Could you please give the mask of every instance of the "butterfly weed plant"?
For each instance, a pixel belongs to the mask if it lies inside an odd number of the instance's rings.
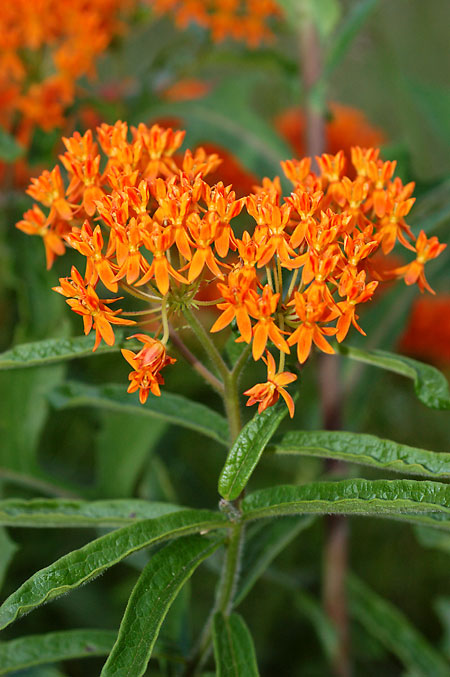
[[[222,551],[222,566],[213,604],[202,631],[187,650],[173,653],[174,675],[200,675],[215,664],[217,675],[257,676],[257,653],[245,621],[235,610],[245,594],[239,584],[243,557],[250,528],[261,519],[270,525],[277,516],[297,515],[299,521],[326,514],[373,515],[443,530],[450,529],[449,456],[350,432],[295,430],[295,409],[301,407],[302,368],[313,352],[341,354],[401,373],[413,379],[421,401],[437,409],[450,406],[444,378],[433,368],[394,354],[353,349],[346,345],[348,335],[356,331],[365,336],[361,307],[375,301],[382,285],[397,279],[432,294],[425,272],[426,264],[440,255],[445,245],[421,231],[416,239],[407,222],[414,186],[395,176],[395,162],[381,160],[379,150],[354,147],[348,159],[343,152],[316,157],[316,172],[309,157],[282,162],[283,178],[266,178],[248,195],[237,199],[232,185],[208,182],[209,173],[220,170],[221,158],[200,148],[181,151],[185,132],[141,124],[135,129],[121,121],[63,139],[65,149],[60,165],[32,180],[28,192],[36,202],[16,225],[25,233],[42,238],[48,268],[69,249],[80,259],[53,288],[82,319],[85,338],[47,341],[20,346],[2,355],[3,364],[15,367],[67,359],[92,351],[119,350],[131,369],[128,387],[130,402],[137,392],[140,405],[166,418],[178,407],[178,424],[193,426],[180,410],[191,403],[164,392],[164,372],[194,368],[222,400],[226,422],[202,405],[199,424],[211,437],[219,437],[228,450],[218,483],[217,510],[194,509],[142,500],[81,501],[56,499],[2,501],[2,523],[19,526],[108,526],[110,531],[35,573],[0,606],[0,624],[3,629],[24,614],[84,584],[132,554],[154,546],[130,596],[118,632],[74,630],[14,640],[0,644],[0,664],[14,667],[18,652],[35,652],[49,662],[84,654],[87,641],[97,655],[108,655],[101,676],[144,676],[152,658],[162,624],[175,597],[201,563]],[[278,456],[291,454],[349,461],[422,478],[389,480],[345,479],[266,487],[253,493],[248,484],[265,451]],[[410,262],[391,265],[388,255],[397,243],[404,247]],[[242,392],[240,377],[253,363],[250,373],[260,373],[260,381]],[[432,654],[433,675],[448,674],[444,660]],[[278,430],[287,413],[294,421],[285,435]],[[237,350],[225,351],[223,334],[236,344]],[[243,423],[243,403],[252,408],[250,419]],[[300,521],[290,527],[298,533]]]

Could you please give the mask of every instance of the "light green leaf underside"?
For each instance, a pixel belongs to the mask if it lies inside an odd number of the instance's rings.
[[[101,677],[140,677],[144,674],[163,621],[176,595],[198,566],[218,548],[222,541],[211,542],[201,536],[193,535],[170,543],[152,557],[140,576],[129,599],[116,642],[101,673]]]
[[[440,478],[450,478],[450,453],[439,453],[408,446],[371,435],[339,431],[293,431],[287,433],[279,440],[269,447],[269,451],[279,454],[287,454],[328,458],[366,465],[397,472]]]
[[[34,666],[57,662],[65,660],[96,656],[103,656],[109,653],[116,637],[116,632],[112,631],[91,629],[83,629],[81,630],[72,630],[27,636],[5,642],[0,643],[0,675],[5,675]]]
[[[422,634],[418,632],[400,610],[374,592],[355,576],[349,578],[350,604],[351,613],[366,629],[370,634],[374,636],[388,649],[401,660],[405,667],[419,677],[450,677],[450,666],[445,659],[428,642]]]
[[[261,414],[257,414],[246,424],[237,438],[228,454],[226,461],[219,478],[219,492],[226,500],[233,500],[238,497],[246,485],[266,446],[287,412],[286,406],[277,405],[268,409]]]
[[[140,404],[137,394],[130,395],[126,391],[126,385],[117,385],[113,384],[96,387],[77,382],[69,382],[51,392],[50,399],[51,403],[57,408],[82,407],[99,407],[107,410],[128,413],[160,419],[169,423],[192,429],[221,443],[226,446],[228,438],[228,427],[226,421],[222,416],[206,406],[189,400],[179,395],[165,392],[159,397],[150,396],[145,405]]]
[[[416,360],[382,350],[363,350],[339,344],[336,349],[342,354],[358,361],[402,375],[413,380],[416,394],[419,400],[428,407],[436,409],[450,409],[450,396],[449,385],[444,375],[434,367]]]
[[[314,517],[309,515],[301,517],[292,516],[266,522],[257,523],[250,529],[245,542],[241,568],[242,570],[234,600],[233,606],[238,606],[251,590],[256,582],[274,560],[280,552],[304,530],[312,524]]]
[[[93,352],[95,340],[94,335],[42,340],[18,345],[0,354],[0,370],[27,368],[37,366],[44,366],[72,359],[94,356],[107,353],[117,352],[126,344],[129,348],[128,342],[123,341],[123,332],[117,331],[115,345],[109,346],[102,341],[97,350]]]
[[[154,544],[181,536],[220,528],[226,525],[226,520],[220,514],[205,510],[183,510],[150,520],[143,520],[107,534],[64,556],[49,566],[35,573],[16,591],[10,595],[0,608],[0,629],[7,626],[17,618],[39,606],[72,590],[89,581],[134,552]]]
[[[404,480],[377,480],[352,479],[334,482],[318,482],[300,486],[285,485],[261,490],[249,495],[243,500],[242,505],[245,520],[281,515],[298,514],[342,514],[369,515],[399,519],[421,524],[428,524],[444,529],[450,529],[450,485],[428,481]]]
[[[255,651],[251,635],[244,621],[240,615],[234,613],[230,617],[226,617],[223,613],[219,612],[214,616],[213,629],[214,653],[216,665],[216,677],[258,677],[259,673],[257,665]]]
[[[7,526],[34,527],[120,527],[134,523],[139,520],[157,518],[172,512],[183,510],[185,508],[168,503],[152,502],[136,499],[101,500],[92,502],[77,500],[45,499],[6,499],[0,502],[0,524]]]

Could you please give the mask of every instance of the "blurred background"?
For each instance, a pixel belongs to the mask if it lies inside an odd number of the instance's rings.
[[[33,202],[25,193],[30,177],[53,167],[63,149],[61,137],[121,119],[132,125],[156,122],[187,129],[185,148],[201,145],[225,159],[214,178],[232,184],[241,196],[267,176],[280,175],[279,160],[305,155],[306,99],[304,54],[291,16],[293,2],[247,2],[244,14],[234,14],[239,3],[217,2],[205,21],[201,3],[166,0],[94,0],[87,2],[22,1],[0,8],[0,350],[28,341],[82,334],[78,317],[71,317],[62,298],[50,290],[77,258],[69,253],[47,271],[41,239],[28,237],[13,227]],[[365,0],[322,0],[316,3],[319,40],[320,81],[314,93],[325,122],[325,151],[332,153],[355,146],[381,146],[383,159],[396,159],[402,181],[416,181],[416,203],[408,220],[416,236],[421,229],[447,243],[450,239],[450,60],[449,43],[450,4],[441,0]],[[198,435],[139,415],[86,406],[68,406],[64,382],[74,380],[96,385],[127,382],[127,365],[115,353],[52,367],[0,372],[0,490],[2,497],[65,496],[91,499],[133,497],[211,508],[217,505],[216,480],[224,459],[222,447]],[[254,636],[262,675],[329,675],[329,649],[333,634],[321,615],[320,599],[324,524],[318,518],[287,547],[246,597],[241,609]],[[450,591],[448,579],[450,540],[401,523],[355,517],[350,524],[350,568],[375,592],[400,609],[434,646],[450,655]],[[431,363],[450,375],[450,277],[448,250],[427,268],[435,297],[396,283],[360,314],[367,339],[354,332],[346,341],[351,345],[397,351]],[[410,380],[341,359],[344,429],[370,433],[434,451],[448,451],[449,414],[427,409],[415,397]],[[148,559],[147,551],[121,564],[90,585],[35,612],[4,633],[5,639],[40,631],[78,627],[117,628],[138,571]],[[0,579],[5,597],[34,571],[97,535],[89,530],[46,531],[0,530]],[[350,597],[354,675],[417,675],[367,619],[368,598]],[[195,578],[178,599],[161,631],[164,646],[188,647],[210,604],[216,573],[214,565]],[[252,478],[252,489],[275,483],[301,483],[327,476],[322,461],[265,458]],[[316,429],[321,427],[316,358],[312,358],[303,371],[294,428]],[[166,388],[220,408],[220,404],[189,368],[168,370]],[[97,675],[102,661],[94,658],[20,673],[40,677]],[[177,675],[171,662],[151,663],[148,675]],[[382,477],[374,471],[346,465],[346,476]],[[242,386],[254,384],[254,374],[247,373]]]

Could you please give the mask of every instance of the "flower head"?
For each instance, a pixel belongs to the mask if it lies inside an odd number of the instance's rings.
[[[291,396],[284,387],[298,378],[295,374],[288,372],[284,372],[276,373],[276,366],[273,356],[267,351],[267,358],[262,358],[267,366],[267,381],[256,385],[244,392],[249,398],[246,406],[251,406],[259,401],[258,409],[258,413],[260,413],[277,402],[281,394],[288,408],[290,417],[294,417],[294,402]]]
[[[130,384],[127,392],[132,393],[139,390],[139,398],[142,405],[146,402],[149,392],[157,396],[161,395],[159,386],[164,384],[164,380],[160,372],[165,366],[175,363],[176,359],[167,355],[165,347],[161,341],[156,340],[149,336],[144,334],[137,334],[128,338],[134,338],[143,343],[142,349],[136,353],[127,349],[121,349],[122,354],[129,364],[133,367],[133,371],[129,375]]]

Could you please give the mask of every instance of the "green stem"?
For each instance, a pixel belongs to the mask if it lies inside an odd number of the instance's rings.
[[[174,346],[192,367],[195,370],[203,377],[205,381],[209,383],[223,398],[224,390],[224,384],[213,374],[207,368],[189,349],[184,343],[173,327],[172,328],[169,323],[170,331],[170,339]]]
[[[183,313],[191,328],[213,364],[224,381],[229,377],[230,371],[211,338],[209,334],[190,308],[184,306]]]

